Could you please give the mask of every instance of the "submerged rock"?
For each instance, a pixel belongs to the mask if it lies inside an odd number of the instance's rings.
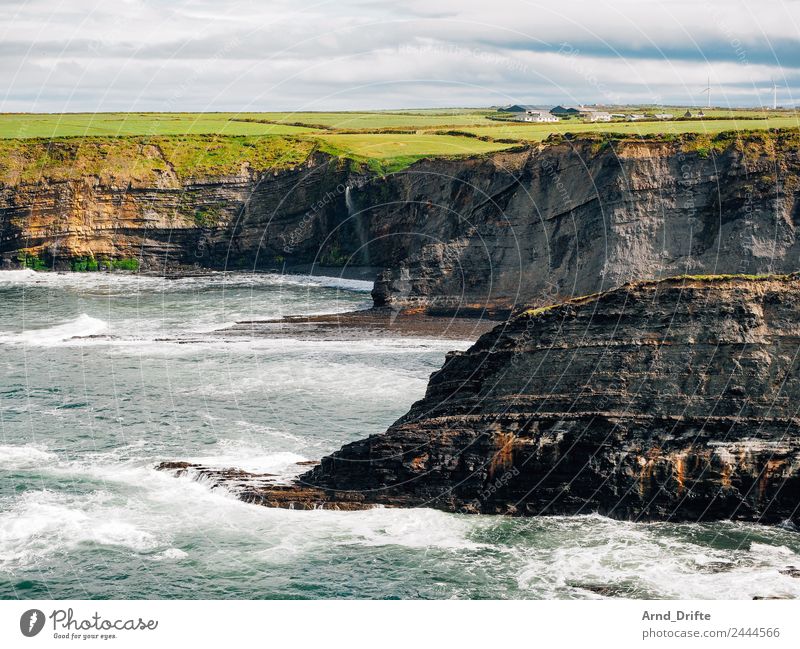
[[[799,522],[800,498],[800,276],[761,277],[690,277],[626,285],[616,290],[525,312],[485,334],[467,351],[450,353],[442,369],[432,375],[425,397],[386,432],[346,445],[289,485],[261,484],[249,490],[243,499],[268,506],[361,508],[372,505],[427,506],[453,512],[525,515],[599,513],[618,518],[641,520],[696,520],[731,519],[766,523]]]

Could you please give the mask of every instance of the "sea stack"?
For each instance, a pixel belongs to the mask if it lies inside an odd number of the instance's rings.
[[[484,335],[467,351],[450,353],[442,369],[433,374],[424,397],[387,431],[344,446],[288,486],[248,485],[238,491],[243,499],[269,506],[353,509],[375,505],[432,507],[452,512],[522,515],[585,514],[594,512],[627,520],[740,520],[771,523],[800,523],[800,275],[778,276],[698,276],[632,283],[614,290],[522,312]]]

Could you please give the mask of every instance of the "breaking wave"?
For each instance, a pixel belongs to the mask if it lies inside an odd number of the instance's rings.
[[[23,344],[35,346],[53,346],[78,339],[100,334],[108,328],[108,322],[90,316],[84,313],[69,321],[47,328],[29,329],[16,333],[6,333],[0,334],[0,343]]]

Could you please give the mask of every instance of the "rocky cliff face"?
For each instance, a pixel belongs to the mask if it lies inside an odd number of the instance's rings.
[[[0,187],[0,254],[6,265],[14,264],[22,250],[45,260],[56,267],[66,267],[71,259],[80,257],[139,258],[146,267],[157,269],[193,266],[208,268],[279,268],[286,257],[299,262],[319,261],[338,249],[341,222],[346,220],[345,195],[347,184],[359,182],[359,175],[329,156],[317,153],[296,167],[259,173],[243,165],[240,173],[217,177],[178,178],[166,163],[156,181],[101,179],[95,176],[52,181],[45,178],[36,182]],[[351,236],[345,225],[344,237]]]
[[[800,520],[800,276],[765,278],[689,278],[633,284],[550,308],[527,311],[483,336],[468,351],[451,353],[441,370],[432,375],[425,397],[386,432],[346,445],[288,487],[242,481],[237,492],[245,500],[270,506],[356,509],[373,505],[426,506],[455,512],[530,515],[598,512],[617,518],[697,521],[724,518],[771,523]],[[221,484],[228,482],[222,472],[193,467]],[[189,470],[189,465],[164,465],[165,469]]]
[[[566,141],[518,154],[497,155],[481,164],[420,164],[392,182],[394,205],[404,205],[403,214],[417,217],[402,227],[411,233],[408,257],[381,275],[374,290],[375,302],[403,309],[423,308],[429,311],[478,310],[512,311],[519,305],[539,305],[615,287],[627,281],[689,273],[748,273],[793,272],[800,262],[798,183],[800,160],[793,136],[776,135],[770,140],[752,134],[710,150],[701,146],[652,141],[600,143],[583,141]]]
[[[155,179],[122,181],[96,175],[61,181],[38,180],[0,187],[0,255],[11,265],[23,249],[62,263],[75,256],[139,257],[155,269],[185,264],[211,268],[280,268],[283,262],[368,265],[384,267],[373,292],[376,305],[409,311],[510,314],[518,305],[535,306],[618,286],[626,281],[685,273],[758,273],[795,271],[800,260],[798,186],[800,158],[796,131],[726,136],[715,141],[611,140],[562,140],[515,151],[470,158],[424,160],[385,178],[320,153],[312,153],[304,162],[279,171],[257,172],[243,164],[239,173],[222,177],[179,178],[166,163]]]

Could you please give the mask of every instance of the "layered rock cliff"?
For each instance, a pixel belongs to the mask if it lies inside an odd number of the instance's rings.
[[[43,260],[48,267],[65,268],[74,258],[138,258],[145,267],[158,270],[199,266],[205,268],[280,268],[285,256],[306,262],[328,255],[338,246],[337,227],[346,216],[345,201],[346,184],[359,178],[348,163],[309,149],[291,152],[295,157],[268,159],[266,170],[254,167],[245,156],[224,169],[224,175],[214,175],[198,164],[179,174],[173,161],[160,147],[142,143],[137,151],[120,150],[119,144],[90,141],[77,146],[70,142],[56,142],[53,146],[63,148],[64,168],[7,181],[0,188],[0,254],[6,266],[15,264],[22,254]],[[105,158],[85,174],[78,172],[88,156]],[[214,152],[202,149],[197,154],[200,160]]]
[[[153,269],[196,265],[206,268],[280,268],[283,263],[351,264],[383,267],[373,293],[376,305],[411,311],[508,314],[520,305],[535,306],[618,286],[626,281],[685,273],[758,273],[795,271],[800,259],[798,189],[800,162],[797,130],[684,137],[680,139],[561,139],[512,151],[473,157],[422,160],[397,173],[381,177],[350,161],[303,148],[260,161],[243,159],[215,176],[210,165],[176,167],[182,144],[142,145],[138,154],[148,173],[109,173],[115,155],[102,151],[89,173],[75,173],[83,149],[72,151],[68,176],[5,174],[0,191],[0,254],[7,264],[16,264],[21,252],[42,256],[57,266],[81,256],[137,257]]]
[[[800,275],[762,277],[690,277],[639,283],[546,308],[528,310],[481,337],[468,351],[450,353],[442,369],[432,375],[425,397],[387,431],[344,446],[290,485],[272,485],[267,477],[235,475],[235,490],[243,500],[278,507],[354,509],[376,505],[433,507],[453,512],[529,515],[595,513],[626,519],[689,520],[733,519],[770,523],[800,520]],[[231,484],[225,473],[193,465],[165,464],[162,469],[199,472],[218,484]]]
[[[408,309],[421,307],[429,311],[484,308],[512,311],[519,305],[539,305],[615,287],[627,281],[689,273],[750,273],[793,272],[800,262],[798,182],[800,175],[800,156],[796,133],[722,135],[709,147],[697,141],[677,142],[658,140],[557,141],[520,155],[498,154],[485,163],[454,166],[418,166],[409,170],[404,180],[394,180],[393,205],[405,205],[404,213],[420,213],[418,220],[403,226],[415,234],[417,246],[397,267],[388,268],[377,281],[373,295],[377,303]]]

